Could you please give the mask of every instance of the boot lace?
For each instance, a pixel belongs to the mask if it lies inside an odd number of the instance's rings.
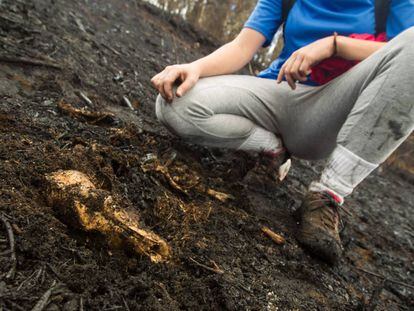
[[[351,212],[347,208],[342,205],[340,205],[334,200],[332,196],[327,193],[318,193],[316,198],[310,201],[309,203],[311,207],[309,211],[315,212],[313,211],[322,210],[318,214],[321,219],[323,224],[332,230],[335,230],[337,221],[339,222],[340,227],[344,227],[340,211],[343,211],[347,216],[352,216]]]

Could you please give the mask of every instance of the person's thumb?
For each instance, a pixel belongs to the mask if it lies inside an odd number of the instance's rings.
[[[178,97],[182,97],[183,96],[194,86],[197,81],[197,79],[193,77],[189,76],[183,82],[178,88],[176,94]]]

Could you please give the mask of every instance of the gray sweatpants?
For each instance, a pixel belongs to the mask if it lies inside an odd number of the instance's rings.
[[[328,157],[339,143],[368,162],[378,164],[382,162],[402,143],[413,130],[414,108],[414,26],[393,39],[378,51],[346,73],[325,85],[316,87],[299,84],[296,90],[291,90],[285,82],[279,85],[273,80],[241,75],[228,75],[201,79],[191,91],[181,98],[176,98],[170,105],[159,96],[156,103],[156,114],[160,121],[172,132],[193,143],[211,146],[237,149],[249,136],[255,127],[259,126],[281,137],[285,146],[293,156],[306,159],[320,159]]]

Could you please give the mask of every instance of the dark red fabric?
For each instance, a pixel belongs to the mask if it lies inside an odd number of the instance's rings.
[[[326,84],[327,83],[350,69],[358,63],[358,61],[351,61],[336,57],[332,57],[321,62],[317,65],[312,68],[311,76],[311,80],[320,85]],[[386,42],[386,33],[382,33],[377,36],[369,34],[352,34],[348,37],[357,39],[373,41],[382,42]]]

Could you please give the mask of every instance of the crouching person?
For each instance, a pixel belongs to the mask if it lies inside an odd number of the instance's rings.
[[[303,0],[297,0],[287,13],[285,0],[260,0],[244,27],[236,38],[211,54],[192,63],[169,66],[151,80],[160,94],[156,102],[156,116],[171,132],[190,142],[207,146],[263,152],[272,157],[281,157],[287,151],[293,156],[309,160],[328,159],[320,179],[312,182],[298,212],[300,223],[298,240],[313,253],[333,263],[341,256],[342,248],[339,233],[340,214],[345,198],[403,142],[413,130],[414,108],[414,27],[414,3],[408,0],[396,1],[372,1],[368,6],[365,1],[317,0],[311,7]],[[241,69],[249,62],[260,47],[270,44],[275,33],[283,22],[285,42],[281,55],[257,77],[230,74]],[[172,85],[180,83],[176,90]]]

